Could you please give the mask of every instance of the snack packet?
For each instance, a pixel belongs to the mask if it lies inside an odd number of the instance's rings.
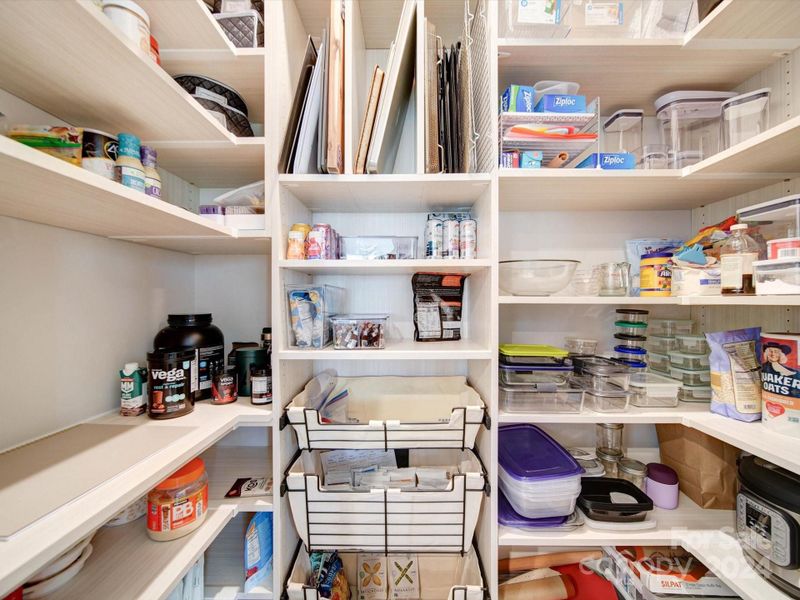
[[[705,334],[710,348],[710,362],[712,395],[711,412],[739,420],[751,422],[760,420],[762,411],[760,364],[761,350],[760,327],[749,328]]]

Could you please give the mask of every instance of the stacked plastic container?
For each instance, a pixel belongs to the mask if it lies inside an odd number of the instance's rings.
[[[552,527],[565,524],[573,513],[581,490],[581,480],[584,470],[570,453],[539,428],[530,424],[517,424],[501,427],[499,434],[499,450],[498,454],[500,498],[500,524],[516,522],[517,526],[536,527]]]
[[[573,367],[568,358],[568,351],[550,346],[542,345],[524,345],[502,344],[500,350],[499,382],[501,403],[504,410],[510,412],[580,413],[583,408],[583,391],[572,382]]]
[[[708,347],[702,334],[692,334],[694,321],[685,319],[651,319],[650,324],[652,335],[648,338],[649,360],[649,371],[674,379],[679,384],[678,399],[685,402],[710,402],[711,396],[709,363],[708,358]]]
[[[645,346],[647,339],[648,318],[649,312],[645,310],[633,309],[617,309],[616,314],[618,319],[615,323],[615,335],[614,357],[633,369],[645,369],[647,365],[647,350]]]

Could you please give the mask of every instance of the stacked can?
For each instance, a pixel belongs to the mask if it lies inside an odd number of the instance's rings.
[[[425,230],[425,243],[426,259],[477,259],[477,222],[470,217],[469,213],[433,213],[428,215]]]
[[[473,219],[462,219],[459,224],[460,258],[465,259],[477,259],[477,222]]]
[[[446,259],[456,259],[460,258],[460,245],[459,222],[455,219],[449,219],[443,222],[443,253],[442,257]]]
[[[443,223],[440,219],[429,217],[425,229],[425,248],[426,258],[431,259],[441,259],[443,256]]]

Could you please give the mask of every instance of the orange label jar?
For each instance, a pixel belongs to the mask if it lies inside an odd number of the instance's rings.
[[[646,297],[671,296],[671,283],[672,277],[670,260],[674,254],[667,252],[658,252],[642,255],[640,265],[640,296]]]
[[[149,537],[157,541],[167,541],[179,538],[197,529],[205,519],[208,506],[208,480],[203,459],[195,458],[162,482],[148,494],[147,525]]]

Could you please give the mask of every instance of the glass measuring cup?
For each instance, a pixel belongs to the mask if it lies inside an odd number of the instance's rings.
[[[599,296],[628,296],[630,287],[630,264],[626,262],[622,262],[616,263],[610,262],[595,266],[594,269],[597,273],[600,284]]]

